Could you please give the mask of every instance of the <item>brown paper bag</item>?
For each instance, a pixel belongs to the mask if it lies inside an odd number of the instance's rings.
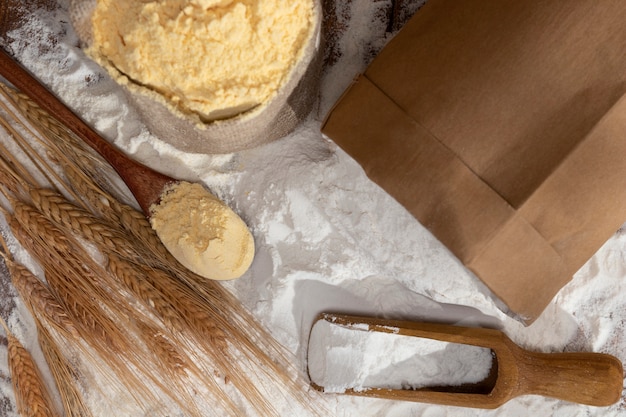
[[[385,48],[333,108],[321,130],[361,164],[369,177],[407,208],[420,221],[524,321],[533,322],[558,291],[626,220],[626,23],[626,4],[620,0],[588,0],[480,1],[430,0]]]

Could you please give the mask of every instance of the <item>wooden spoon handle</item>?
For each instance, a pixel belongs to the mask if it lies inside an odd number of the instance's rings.
[[[593,406],[605,406],[613,404],[620,398],[623,385],[623,370],[621,362],[616,358],[610,355],[598,353],[537,353],[520,350],[517,355],[519,370],[519,394],[535,394]]]
[[[24,68],[4,51],[0,48],[0,74],[5,78],[19,90],[23,92],[32,100],[44,110],[55,117],[59,122],[68,127],[97,151],[109,155],[113,155],[119,152],[116,148],[103,139],[76,115]]]
[[[119,174],[134,195],[146,216],[150,216],[150,206],[158,201],[162,192],[166,185],[174,181],[172,178],[159,173],[144,165],[128,157],[114,146],[105,140],[79,117],[66,106],[51,92],[25,69],[4,51],[0,47],[0,74],[16,88],[28,96],[44,110],[53,116],[60,122],[99,153]]]

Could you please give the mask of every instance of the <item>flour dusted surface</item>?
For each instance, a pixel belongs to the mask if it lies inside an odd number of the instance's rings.
[[[77,39],[68,23],[68,16],[62,12],[32,16],[22,31],[15,32],[8,48],[31,70],[91,124],[135,158],[180,179],[201,180],[244,217],[257,241],[257,255],[250,269],[241,279],[225,282],[277,339],[299,355],[302,368],[306,363],[306,342],[313,319],[319,311],[341,310],[406,319],[436,320],[499,327],[521,346],[536,351],[594,351],[610,353],[626,362],[626,339],[623,323],[626,319],[626,232],[619,232],[581,269],[534,324],[527,328],[502,314],[483,288],[435,239],[367,178],[352,159],[319,136],[319,118],[312,118],[286,139],[258,148],[234,154],[211,156],[180,152],[146,132],[114,82],[76,47]],[[626,413],[623,403],[607,408],[588,407],[536,396],[518,397],[496,410],[479,410],[351,397],[339,395],[331,397],[333,415],[345,417],[492,417],[553,416],[623,417]],[[339,59],[326,69],[322,85],[320,118],[387,37],[385,17],[391,1],[352,0],[333,2],[339,28],[335,44]],[[121,402],[99,406],[95,416],[139,416],[137,412],[127,411]],[[5,366],[0,364],[0,392],[9,399]],[[9,406],[0,405],[0,414],[15,417]],[[31,348],[37,343],[29,337]]]

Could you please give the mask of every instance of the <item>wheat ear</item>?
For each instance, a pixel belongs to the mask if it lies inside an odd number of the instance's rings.
[[[9,87],[5,83],[0,83],[0,90],[4,96],[10,100],[32,123],[52,133],[62,135],[64,130],[63,125],[51,116],[34,102],[28,96]]]
[[[0,93],[11,102],[32,125],[36,132],[31,129],[23,123],[21,123],[26,129],[32,132],[34,137],[51,150],[55,158],[70,164],[72,160],[81,162],[77,165],[82,167],[95,178],[98,171],[105,171],[105,175],[99,177],[98,183],[104,187],[111,184],[107,180],[114,172],[113,168],[105,162],[90,148],[86,148],[84,142],[79,138],[75,134],[47,112],[26,95],[5,85],[0,82]]]
[[[32,356],[24,347],[21,343],[10,331],[4,320],[0,320],[0,323],[4,329],[7,335],[8,347],[8,359],[11,376],[18,412],[24,417],[58,417],[59,415],[55,410],[51,396],[45,384],[38,368]]]
[[[177,326],[183,326],[180,333],[185,335],[193,340],[195,348],[201,350],[211,361],[216,368],[218,374],[228,380],[258,409],[262,411],[263,415],[274,415],[273,407],[255,385],[251,383],[249,376],[231,365],[236,359],[230,355],[227,340],[243,337],[223,316],[224,312],[216,312],[213,307],[184,284],[163,271],[135,264],[113,256],[109,256],[109,270],[132,288],[147,287],[152,291],[163,296],[152,298],[147,297],[148,305],[156,310],[157,315],[163,319],[174,319]],[[230,406],[230,401],[222,394],[226,406]],[[164,302],[162,306],[153,301]],[[259,354],[258,359],[263,358]]]
[[[29,192],[33,204],[38,210],[52,221],[83,237],[89,241],[109,250],[117,252],[130,259],[140,259],[144,258],[125,236],[109,227],[100,219],[96,218],[93,214],[77,206],[55,191],[54,190],[39,188],[32,188]]]
[[[78,331],[64,308],[46,285],[29,270],[21,264],[9,260],[5,260],[8,269],[14,286],[31,311],[33,315],[40,314],[45,317],[48,322],[65,335],[74,339],[78,339],[79,335]]]
[[[69,168],[64,171],[71,181],[72,186],[85,202],[95,209],[100,216],[108,221],[111,226],[123,231],[130,237],[134,237],[140,244],[140,246],[150,251],[155,258],[160,260],[163,265],[169,264],[169,261],[161,261],[171,256],[158,237],[143,213],[129,205],[124,204],[113,198],[107,193],[95,182],[81,171]]]
[[[193,397],[197,394],[197,390],[202,387],[209,390],[208,394],[215,402],[215,411],[221,409],[227,415],[237,415],[239,412],[238,408],[230,398],[224,394],[223,389],[212,375],[203,371],[185,351],[183,347],[187,345],[181,338],[179,334],[171,334],[160,329],[152,323],[144,322],[138,324],[138,329],[146,344],[160,366],[161,372],[171,385],[175,386],[180,397],[177,402],[184,404],[189,415],[204,415],[198,408]],[[190,376],[194,378],[195,384],[191,382]]]
[[[146,356],[140,345],[132,344],[135,337],[132,330],[141,318],[141,312],[131,310],[132,316],[127,317],[123,314],[130,311],[124,306],[119,293],[106,291],[93,285],[110,282],[105,275],[97,276],[89,268],[92,263],[76,258],[78,248],[68,244],[67,238],[61,234],[53,232],[54,226],[49,224],[37,230],[38,225],[45,225],[49,220],[45,218],[34,209],[18,202],[14,217],[21,217],[20,222],[12,219],[9,223],[14,233],[20,242],[25,242],[24,246],[35,255],[43,250],[39,247],[32,247],[32,236],[46,235],[49,246],[40,255],[48,256],[38,260],[44,265],[47,280],[76,324],[81,336],[106,362],[120,378],[126,386],[130,387],[139,403],[144,404],[158,401],[141,378],[146,378],[173,398],[189,415],[198,416],[193,406],[185,402],[185,386],[172,386],[162,381],[162,369],[158,368]],[[72,248],[69,252],[55,252],[55,241],[56,237],[65,237],[60,243]],[[22,238],[25,231],[29,236],[31,240]],[[118,326],[123,322],[127,326]]]
[[[98,344],[109,350],[119,352],[128,347],[124,343],[124,338],[119,337],[119,328],[100,311],[100,305],[94,304],[93,298],[99,293],[100,299],[105,299],[108,295],[84,279],[85,270],[80,265],[78,270],[67,262],[78,249],[65,235],[38,212],[24,204],[17,203],[14,207],[14,214],[8,221],[11,230],[20,243],[35,256],[44,268],[48,284],[74,321],[82,338],[96,338]]]
[[[9,221],[10,228],[16,238],[43,266],[47,280],[55,295],[59,299],[78,330],[80,337],[111,368],[140,404],[158,403],[158,400],[137,373],[129,369],[129,361],[141,364],[141,358],[136,346],[130,347],[131,337],[124,334],[118,323],[124,320],[121,316],[114,319],[108,315],[115,312],[104,311],[99,301],[108,299],[103,295],[96,295],[98,290],[90,290],[84,279],[84,270],[78,271],[58,257],[67,257],[69,252],[54,253],[53,242],[47,247],[42,247],[42,242],[54,235],[41,234],[42,240],[32,236],[32,232],[13,216]]]

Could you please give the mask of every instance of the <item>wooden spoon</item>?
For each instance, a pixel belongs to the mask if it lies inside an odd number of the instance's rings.
[[[130,158],[103,138],[66,106],[52,93],[36,79],[23,67],[13,59],[4,51],[0,49],[0,74],[15,87],[28,96],[44,110],[53,116],[88,144],[104,158],[117,172],[133,194],[146,217],[150,218],[150,207],[154,204],[158,203],[165,188],[178,181],[160,173]]]
[[[529,394],[540,395],[595,406],[608,406],[620,400],[623,383],[623,370],[621,362],[611,355],[598,353],[538,353],[525,350],[519,347],[500,331],[492,329],[459,327],[451,325],[380,319],[337,314],[323,314],[318,318],[333,324],[362,330],[366,324],[368,331],[390,333],[482,347],[491,349],[495,356],[490,374],[485,380],[478,383],[459,386],[428,387],[413,390],[373,388],[362,390],[347,389],[345,394],[409,401],[478,408],[496,408],[517,396]],[[324,387],[311,383],[314,388],[323,392]]]
[[[238,215],[206,190],[195,194],[196,200],[184,202],[175,199],[167,203],[162,197],[174,187],[191,186],[191,184],[173,179],[150,168],[130,158],[104,139],[68,108],[59,99],[5,52],[0,49],[0,74],[16,88],[28,96],[36,103],[88,144],[97,152],[115,169],[134,196],[146,217],[150,220],[154,206],[159,205],[159,209],[170,213],[165,216],[168,220],[154,221],[158,216],[154,216],[151,225],[167,249],[181,264],[197,274],[210,279],[227,280],[241,277],[248,269],[254,257],[254,240],[248,228]],[[202,201],[211,201],[211,211],[206,212],[206,216],[217,216],[220,220],[220,227],[214,227],[211,222],[206,222],[203,214],[198,214],[196,206]],[[170,224],[172,211],[181,213],[176,217],[187,222]],[[209,245],[199,246],[195,239],[212,241]]]

